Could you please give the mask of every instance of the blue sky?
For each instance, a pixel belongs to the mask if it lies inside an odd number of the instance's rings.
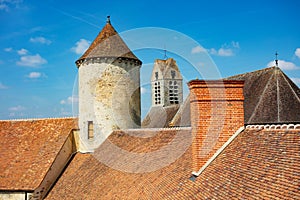
[[[73,116],[76,111],[76,105],[71,103],[77,99],[71,96],[76,92],[77,69],[74,63],[105,24],[106,16],[110,15],[113,26],[120,33],[145,27],[163,28],[189,37],[200,45],[190,45],[190,49],[185,49],[186,53],[195,55],[205,49],[220,73],[221,78],[264,68],[272,65],[277,50],[279,54],[279,64],[283,71],[299,86],[300,82],[300,14],[299,10],[300,2],[296,0],[250,1],[152,1],[101,1],[33,0],[29,1],[21,0],[0,0],[0,114],[0,119],[54,117]],[[160,41],[161,49],[149,49],[139,50],[134,53],[143,61],[142,74],[142,79],[145,83],[143,90],[143,115],[147,111],[149,104],[149,88],[146,83],[152,68],[152,62],[157,58],[164,59],[163,48],[169,49],[171,45]],[[166,56],[178,58],[179,67],[183,74],[188,71],[187,63],[181,61],[176,52],[169,51]],[[186,76],[185,82],[196,77]],[[181,48],[179,43],[177,48]]]

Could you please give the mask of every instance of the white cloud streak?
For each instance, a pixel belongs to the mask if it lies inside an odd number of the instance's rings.
[[[142,95],[143,94],[144,94],[148,92],[146,88],[145,87],[141,87],[141,91],[140,89]]]
[[[197,47],[192,48],[191,53],[194,54],[205,52],[206,52],[206,49],[200,46],[195,46]]]
[[[17,65],[22,66],[33,67],[37,67],[39,66],[48,63],[46,62],[48,61],[43,58],[38,54],[32,56],[31,55],[23,56],[20,57],[20,61],[17,62]]]
[[[13,50],[13,48],[11,47],[7,47],[9,48],[4,48],[4,51],[7,52],[12,52]]]
[[[75,46],[70,49],[77,54],[79,54],[79,55],[84,53],[87,49],[89,46],[91,42],[85,39],[81,39],[77,42],[76,42]]]
[[[295,55],[299,58],[300,58],[300,48],[297,48],[295,51]]]
[[[233,56],[235,55],[232,49],[228,48],[221,48],[217,50],[213,48],[210,50],[210,53],[213,55],[223,56],[225,57],[229,56]]]
[[[18,105],[14,107],[10,107],[9,110],[10,111],[22,111],[26,109],[26,108],[20,105]]]
[[[22,3],[23,0],[0,0],[0,11],[2,10],[8,12],[10,9],[10,7],[16,7],[16,8],[18,7],[20,3]]]
[[[27,50],[23,48],[19,50],[16,52],[20,55],[24,55],[28,54],[28,50]]]
[[[300,85],[300,78],[291,78],[292,81],[296,84]]]
[[[230,44],[226,44],[226,43],[222,45],[219,49],[214,48],[208,49],[206,50],[212,55],[213,55],[225,57],[234,56],[236,53],[240,48],[239,42],[232,41]],[[192,51],[192,53],[198,50],[199,52],[203,50],[199,48],[200,49],[193,48]]]
[[[0,82],[0,89],[8,89],[8,86],[7,86]]]
[[[60,101],[60,104],[63,105],[69,105],[73,103],[77,103],[78,101],[78,97],[72,96],[70,96],[66,99],[64,99]]]
[[[30,40],[29,41],[33,43],[37,43],[46,44],[48,45],[52,43],[51,41],[43,37],[33,37],[35,38],[30,38]]]
[[[300,68],[300,67],[296,66],[294,63],[282,60],[278,60],[278,67],[283,70],[299,70]],[[270,61],[267,65],[267,67],[271,67],[275,66],[275,62],[274,61]]]
[[[31,79],[36,79],[41,77],[43,75],[39,72],[32,72],[28,74],[27,77]]]

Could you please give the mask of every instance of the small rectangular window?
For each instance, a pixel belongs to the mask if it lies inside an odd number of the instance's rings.
[[[88,139],[90,139],[94,138],[94,130],[93,121],[88,121]]]
[[[172,79],[174,79],[176,75],[176,73],[173,69],[171,72]]]

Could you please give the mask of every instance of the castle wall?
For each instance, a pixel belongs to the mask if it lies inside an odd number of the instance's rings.
[[[118,129],[139,128],[140,124],[140,66],[133,62],[112,58],[110,59],[105,59],[105,62],[83,63],[79,68],[79,123],[81,144],[80,145],[80,151],[91,151],[102,143],[110,134],[114,130]],[[89,133],[89,128],[92,133],[94,134]],[[92,126],[88,125],[92,122]]]

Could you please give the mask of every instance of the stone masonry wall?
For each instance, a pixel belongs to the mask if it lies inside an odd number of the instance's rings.
[[[140,127],[140,66],[122,61],[108,61],[101,63],[89,63],[79,67],[79,118],[80,138],[81,142],[80,147],[80,151],[91,151],[99,146],[110,134],[113,130],[120,129],[136,128]],[[94,137],[89,139],[88,136],[88,120],[93,122]]]
[[[243,102],[244,98],[243,93],[243,81],[218,81],[220,80],[212,81],[194,80],[189,82],[189,86],[191,95],[190,97],[191,109],[191,122],[193,137],[192,147],[193,171],[198,171],[214,154],[240,127],[244,126],[244,113]]]

